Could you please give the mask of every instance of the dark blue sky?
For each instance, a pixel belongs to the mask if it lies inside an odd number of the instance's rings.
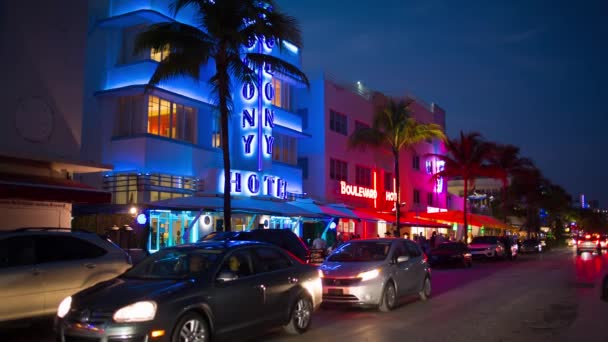
[[[606,183],[608,140],[603,133],[608,127],[608,1],[516,0],[497,1],[405,0],[278,0],[281,8],[299,20],[304,34],[303,62],[305,71],[324,70],[345,81],[361,80],[367,87],[397,95],[408,91],[428,102],[435,102],[446,110],[448,133],[452,138],[460,131],[479,131],[489,140],[520,146],[523,155],[533,159],[547,177],[574,195],[585,193],[588,199],[599,199],[601,207],[608,207],[608,187]]]

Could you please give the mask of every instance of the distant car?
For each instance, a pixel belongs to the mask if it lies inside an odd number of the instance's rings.
[[[513,260],[518,256],[519,250],[518,240],[517,236],[512,235],[509,235],[505,236],[500,236],[498,240],[502,243],[505,248],[505,255],[508,259]]]
[[[608,235],[604,234],[602,235],[600,235],[599,240],[601,249],[608,249]]]
[[[294,233],[288,229],[254,229],[250,231],[222,232],[213,232],[203,237],[198,241],[223,241],[227,240],[242,241],[253,241],[266,242],[275,245],[288,251],[306,263],[310,263],[311,252],[304,242]]]
[[[488,258],[497,259],[506,257],[505,247],[498,237],[494,236],[477,236],[479,237],[474,237],[468,247],[472,254],[473,258]]]
[[[323,302],[327,303],[376,307],[383,311],[389,311],[396,307],[400,298],[412,295],[418,295],[422,301],[429,298],[431,294],[431,271],[427,263],[426,257],[418,245],[411,240],[386,238],[387,239],[353,240],[346,242],[333,251],[320,268],[323,279]]]
[[[472,256],[467,246],[461,242],[446,242],[440,244],[429,252],[429,263],[431,267],[447,265],[454,265],[468,267],[472,267]]]
[[[17,230],[0,232],[0,321],[15,320],[42,316],[53,315],[62,299],[67,296],[106,280],[116,277],[132,267],[131,259],[127,253],[110,241],[92,233],[53,228],[25,228]]]
[[[543,251],[543,247],[540,240],[534,239],[525,239],[522,244],[520,251],[523,253],[540,253]]]
[[[597,237],[590,234],[583,235],[585,236],[580,236],[577,240],[576,251],[577,255],[581,255],[584,252],[591,252],[591,253],[595,252],[599,255],[601,255],[601,247],[599,239]]]
[[[155,341],[159,342],[192,341],[209,341],[213,338],[232,335],[238,332],[251,334],[253,329],[263,330],[275,326],[283,326],[288,333],[301,334],[309,328],[313,312],[320,305],[322,287],[318,270],[314,267],[303,263],[280,248],[267,243],[236,241],[208,241],[163,249],[153,254],[121,276],[65,298],[58,307],[55,328],[58,341]]]

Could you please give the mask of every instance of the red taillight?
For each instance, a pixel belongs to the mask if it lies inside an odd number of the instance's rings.
[[[596,240],[596,245],[599,245],[599,240]]]
[[[584,237],[587,239],[590,239],[591,237],[592,236],[588,234]]]
[[[579,240],[578,239],[577,244],[580,244],[581,242],[581,240]]]

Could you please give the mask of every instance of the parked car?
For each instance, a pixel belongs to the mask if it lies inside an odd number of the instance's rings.
[[[580,236],[577,240],[576,251],[577,255],[581,255],[584,252],[591,252],[589,253],[595,252],[599,255],[601,255],[601,246],[598,238],[590,234],[583,235],[585,236]]]
[[[446,242],[440,244],[429,252],[429,263],[431,267],[434,267],[447,265],[454,266],[454,265],[468,267],[472,267],[472,256],[467,246],[461,242]]]
[[[274,326],[283,326],[288,333],[301,334],[310,327],[313,311],[320,306],[322,286],[318,271],[315,267],[305,264],[280,248],[267,243],[238,241],[206,241],[206,242],[176,246],[158,251],[119,277],[102,283],[64,299],[58,307],[55,325],[58,341],[126,341],[125,336],[131,341],[209,341],[213,338],[246,332],[251,335],[253,329],[264,329]]]
[[[502,243],[505,248],[505,256],[510,260],[515,260],[518,255],[519,251],[519,247],[518,240],[517,236],[511,235],[507,235],[503,236],[499,236],[499,241]]]
[[[525,253],[540,253],[543,251],[543,247],[540,240],[536,239],[527,239],[523,241],[520,252]]]
[[[479,237],[474,237],[469,245],[469,249],[474,259],[475,258],[491,258],[496,259],[501,258],[505,258],[505,247],[498,237],[494,236],[477,236]]]
[[[213,232],[203,237],[198,241],[221,241],[225,240],[244,241],[253,241],[266,242],[275,245],[288,251],[308,264],[310,261],[311,252],[304,242],[294,233],[288,229],[254,229],[250,231],[224,232]]]
[[[600,234],[599,240],[601,249],[608,249],[608,235],[606,234],[602,234],[601,236]]]
[[[411,295],[418,295],[423,301],[431,296],[431,272],[425,255],[417,244],[410,240],[386,238],[386,239],[354,240],[346,242],[331,253],[320,268],[323,279],[323,302],[328,303],[378,307],[382,311],[390,311],[397,305],[400,298]]]
[[[57,307],[63,298],[98,283],[120,275],[132,266],[130,256],[112,242],[93,233],[53,228],[25,228],[23,229],[0,232],[0,304],[0,321],[23,319],[55,314]]]

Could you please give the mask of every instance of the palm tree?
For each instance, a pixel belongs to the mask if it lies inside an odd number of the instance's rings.
[[[440,139],[445,140],[445,135],[441,126],[437,124],[427,124],[419,123],[416,119],[411,116],[410,106],[414,101],[396,101],[391,99],[383,106],[378,108],[374,114],[372,127],[361,127],[354,131],[349,138],[349,147],[353,148],[358,147],[363,149],[368,146],[372,147],[389,149],[393,156],[397,198],[395,207],[396,215],[397,234],[400,235],[399,229],[401,200],[400,191],[400,179],[399,158],[402,151],[428,139]]]
[[[230,173],[229,133],[228,131],[229,117],[232,110],[232,82],[237,81],[247,82],[255,79],[257,69],[270,65],[273,72],[289,76],[296,81],[308,85],[308,79],[298,68],[278,58],[261,53],[245,52],[243,47],[256,40],[261,41],[271,39],[278,41],[288,41],[298,46],[302,45],[301,32],[295,19],[279,10],[273,0],[175,0],[170,7],[174,16],[188,5],[196,9],[198,25],[192,26],[174,21],[154,24],[138,35],[135,44],[135,53],[170,48],[170,54],[159,63],[148,84],[147,89],[163,81],[188,75],[199,81],[201,68],[214,60],[215,72],[208,81],[212,86],[220,115],[221,131],[221,146],[223,154],[224,178],[224,226],[227,231],[231,230]],[[281,50],[283,44],[277,44]]]
[[[472,186],[477,178],[486,177],[504,180],[507,176],[503,169],[493,166],[488,163],[493,152],[493,145],[485,141],[479,133],[475,132],[464,134],[461,130],[459,139],[449,139],[446,145],[447,151],[447,155],[435,154],[431,155],[445,162],[444,170],[433,175],[433,179],[436,180],[440,177],[447,179],[462,178],[464,185],[464,203],[463,210],[464,216],[463,220],[465,232],[468,227],[467,208],[469,185]]]
[[[506,177],[502,178],[502,196],[504,216],[505,223],[507,218],[507,193],[508,179],[522,175],[534,168],[535,168],[533,163],[530,159],[519,156],[520,148],[513,145],[504,145],[494,144],[490,146],[490,154],[488,162],[491,166],[501,169],[505,172]]]

